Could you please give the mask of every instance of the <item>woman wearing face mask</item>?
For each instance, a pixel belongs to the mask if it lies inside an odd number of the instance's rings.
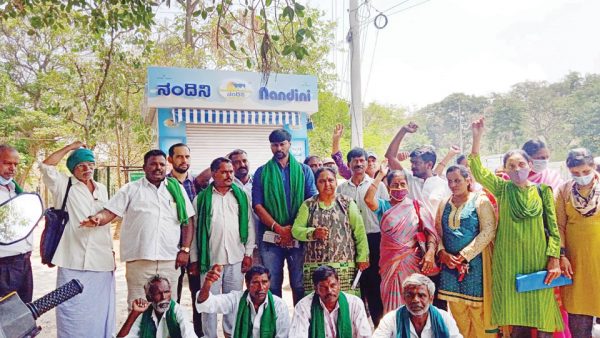
[[[515,287],[516,275],[547,270],[545,281],[547,285],[561,274],[559,263],[560,249],[560,238],[555,216],[554,200],[551,189],[545,185],[540,185],[541,195],[537,186],[528,180],[532,164],[528,154],[521,150],[509,151],[504,157],[504,167],[511,180],[506,181],[496,176],[482,165],[479,155],[480,144],[484,129],[483,117],[472,123],[473,140],[472,149],[469,159],[469,166],[475,179],[497,197],[499,208],[499,218],[492,262],[492,324],[500,326],[513,325],[512,337],[530,337],[532,328],[538,328],[538,338],[553,337],[553,332],[563,330],[562,318],[552,289],[547,289],[518,293]],[[547,221],[548,239],[545,235],[544,215]]]
[[[600,317],[600,290],[597,285],[600,278],[600,233],[600,175],[594,169],[593,157],[589,150],[580,148],[569,151],[566,164],[573,178],[559,187],[556,200],[557,219],[561,235],[561,245],[560,264],[562,273],[573,280],[573,284],[561,288],[563,302],[569,315],[569,327],[573,337],[590,337],[593,323],[593,316]]]
[[[540,140],[531,139],[523,145],[522,150],[528,154],[532,161],[531,169],[528,180],[536,184],[545,184],[551,187],[555,191],[563,181],[558,171],[548,168],[550,153],[544,142]]]
[[[473,192],[471,187],[473,183],[467,168],[461,165],[455,165],[448,168],[446,175],[449,187],[453,195],[439,206],[436,219],[436,228],[441,237],[438,254],[443,265],[440,274],[439,298],[447,300],[451,311],[455,318],[461,333],[465,338],[494,337],[498,330],[491,325],[491,249],[496,230],[496,219],[494,207],[484,192]]]
[[[381,295],[385,313],[396,309],[403,304],[402,295],[402,280],[414,273],[430,274],[438,269],[435,262],[435,253],[438,241],[438,236],[435,229],[433,217],[426,207],[418,201],[419,209],[418,214],[413,200],[407,197],[408,191],[408,183],[403,172],[399,170],[388,172],[387,162],[385,161],[381,164],[380,171],[365,195],[365,202],[369,208],[375,212],[380,220],[381,242],[380,270],[381,278]],[[421,219],[426,235],[426,252],[424,256],[415,238]],[[385,178],[391,200],[382,200],[375,197],[378,184]]]
[[[537,139],[531,139],[524,143],[522,150],[526,152],[532,159],[532,165],[528,180],[536,184],[544,184],[550,186],[554,192],[564,182],[558,171],[548,168],[550,153],[544,142]],[[556,338],[571,338],[571,335],[567,327],[568,320],[567,319],[568,315],[562,303],[560,295],[560,288],[554,288],[555,296],[559,305],[565,328],[564,332],[558,332],[553,336]]]
[[[304,285],[306,294],[313,292],[312,274],[319,266],[329,265],[335,268],[340,276],[341,291],[354,293],[350,286],[358,270],[364,271],[369,265],[369,250],[365,227],[359,209],[354,200],[336,192],[337,182],[335,169],[328,167],[321,167],[315,172],[315,177],[318,194],[304,201],[299,210],[292,228],[292,234],[295,239],[306,242],[304,258]]]

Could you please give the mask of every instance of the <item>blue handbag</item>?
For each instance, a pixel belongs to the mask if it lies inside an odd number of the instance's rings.
[[[52,260],[64,231],[64,229],[69,220],[68,212],[65,209],[69,192],[72,185],[71,178],[69,178],[65,195],[60,209],[52,208],[47,209],[44,215],[45,221],[45,226],[41,236],[40,245],[40,254],[42,263],[50,267],[54,267]]]

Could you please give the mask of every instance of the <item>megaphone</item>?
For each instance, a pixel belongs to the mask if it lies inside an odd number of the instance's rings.
[[[17,294],[16,292],[12,292],[0,299],[0,338],[27,338],[34,337],[41,331],[41,327],[37,326],[35,320],[43,314],[64,302],[83,292],[83,285],[78,279],[72,279],[71,281],[40,298],[30,303],[24,303]]]

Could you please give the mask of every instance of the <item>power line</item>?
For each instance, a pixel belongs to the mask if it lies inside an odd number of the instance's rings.
[[[394,5],[391,7],[383,11],[377,11],[380,13],[385,13],[405,3],[411,0],[404,0],[398,3],[399,4]]]
[[[413,5],[399,10],[393,13],[389,14],[388,13],[388,17],[402,12],[424,4],[432,0],[424,0],[423,2],[417,3]]]
[[[415,4],[401,9],[394,12],[390,14],[386,14],[386,13],[395,8],[410,1],[411,0],[404,0],[399,3],[383,11],[378,11],[380,10],[374,9],[378,12],[378,16],[379,14],[383,14],[387,17],[397,14],[410,9],[421,5],[427,2],[432,1],[430,0],[425,0],[421,2]],[[374,22],[377,17],[376,15],[375,17],[371,18],[363,23],[362,23],[360,27],[361,29],[366,26],[373,22]]]
[[[376,30],[375,43],[374,41],[373,51],[370,64],[369,71],[368,76],[367,74],[367,79],[365,87],[363,94],[363,98],[366,98],[366,96],[368,89],[371,77],[374,61],[378,39],[379,30],[380,29]]]

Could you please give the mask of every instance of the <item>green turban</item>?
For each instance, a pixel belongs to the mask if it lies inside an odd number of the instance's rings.
[[[72,174],[75,168],[79,163],[86,162],[94,162],[95,164],[95,159],[94,154],[91,150],[84,148],[79,149],[75,150],[71,153],[67,159],[67,164],[66,162],[67,167]]]

